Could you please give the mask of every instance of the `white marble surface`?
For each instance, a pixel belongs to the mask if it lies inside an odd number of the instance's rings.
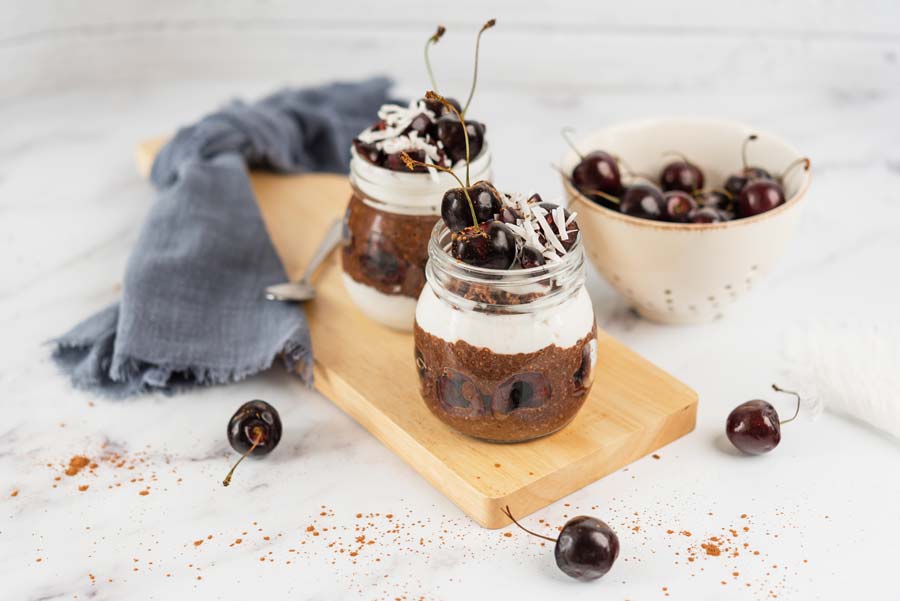
[[[107,84],[14,94],[0,102],[0,401],[0,573],[5,574],[0,599],[398,599],[559,598],[572,599],[793,599],[888,598],[895,593],[896,542],[900,536],[900,445],[872,430],[829,414],[787,426],[781,446],[768,457],[737,457],[722,441],[724,418],[734,405],[754,397],[772,397],[767,386],[780,378],[780,342],[788,328],[850,317],[896,322],[900,297],[900,202],[900,148],[896,90],[852,91],[836,87],[784,92],[618,91],[488,88],[472,110],[490,126],[499,185],[534,188],[551,197],[562,191],[548,163],[563,152],[558,130],[564,123],[588,129],[628,118],[666,114],[737,118],[783,135],[812,157],[815,171],[807,211],[786,259],[740,310],[722,322],[698,327],[665,327],[639,320],[607,285],[592,275],[590,287],[601,326],[699,391],[701,400],[697,431],[674,444],[527,518],[532,526],[561,525],[567,517],[585,512],[610,522],[622,540],[622,555],[609,576],[593,584],[576,583],[556,571],[551,550],[518,530],[483,531],[330,402],[277,370],[229,387],[113,402],[72,390],[52,366],[45,341],[117,297],[125,260],[153,195],[134,170],[134,142],[188,121],[232,95],[254,96],[273,87],[275,80],[223,80]],[[234,456],[224,436],[226,420],[241,402],[258,396],[278,406],[286,426],[281,446],[264,461],[244,463],[228,490],[219,484]],[[96,470],[66,477],[63,466],[77,453],[97,458],[108,452],[122,453],[124,466],[101,460]],[[687,556],[713,535],[736,541],[740,556]]]

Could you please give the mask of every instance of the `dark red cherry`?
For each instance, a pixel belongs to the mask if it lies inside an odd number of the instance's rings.
[[[517,250],[514,234],[503,223],[496,221],[481,223],[478,227],[470,226],[453,235],[453,241],[451,247],[453,257],[467,264],[492,269],[508,269],[514,262]]]
[[[666,204],[661,190],[652,184],[635,184],[626,189],[619,205],[619,210],[624,214],[636,217],[653,220],[664,220],[666,216]]]
[[[546,404],[551,396],[550,384],[542,374],[534,372],[514,375],[506,380],[496,388],[492,401],[492,410],[494,414],[506,415],[519,409],[538,408]]]
[[[554,553],[557,565],[565,573],[571,577],[583,581],[596,580],[609,572],[619,554],[619,541],[617,535],[604,521],[588,516],[577,516],[566,523],[557,539]]]
[[[477,416],[484,413],[485,405],[480,392],[470,377],[447,367],[436,382],[438,398],[445,410],[452,414],[471,416]]]
[[[282,422],[276,409],[267,402],[260,400],[252,400],[240,406],[229,421],[227,429],[227,439],[234,450],[242,454],[241,458],[235,463],[223,481],[224,487],[229,485],[235,469],[243,459],[250,455],[261,456],[270,453],[278,444],[282,435]]]
[[[723,222],[728,220],[726,215],[723,211],[710,207],[701,207],[691,213],[688,220],[692,223],[706,224],[707,223],[716,223]]]
[[[690,216],[697,208],[697,204],[693,197],[686,192],[679,190],[673,190],[664,193],[667,220],[675,222],[685,223],[690,221]]]
[[[702,188],[704,183],[704,176],[702,171],[695,165],[685,160],[679,160],[667,164],[663,169],[659,177],[661,188],[665,191],[677,190],[692,193]]]
[[[760,214],[770,210],[784,203],[785,199],[783,191],[779,184],[772,180],[758,179],[747,184],[743,189],[737,199],[736,210],[738,216],[744,218]]]
[[[385,155],[383,166],[389,170],[402,172],[409,171],[409,169],[402,159],[400,152]],[[426,159],[424,150],[415,149],[405,152],[414,160],[424,163]],[[424,173],[428,171],[427,168],[421,165],[416,165],[412,171],[418,173]]]
[[[458,232],[467,227],[474,225],[469,201],[471,197],[478,223],[482,223],[493,220],[494,216],[500,209],[501,204],[499,193],[488,182],[479,182],[467,189],[468,198],[462,188],[451,188],[444,193],[441,208],[441,215],[448,228],[453,232]]]
[[[521,267],[525,269],[541,266],[545,264],[546,260],[540,250],[531,245],[526,244],[521,250],[519,259]]]
[[[511,224],[516,224],[520,216],[516,210],[508,206],[504,206],[500,211],[499,216],[499,220],[504,223]]]
[[[438,100],[431,100],[424,98],[421,100],[424,102],[427,109],[434,113],[436,118],[446,114],[454,114],[448,109]],[[460,113],[462,110],[461,104],[454,98],[447,97],[446,100],[457,109]]]
[[[786,420],[780,420],[778,413],[774,407],[768,402],[763,400],[753,400],[738,405],[729,415],[726,422],[726,435],[735,447],[747,454],[755,455],[769,452],[779,444],[781,439],[781,426],[794,420],[799,414],[801,399],[800,395],[795,392],[782,389],[775,385],[771,387],[776,391],[796,396],[796,407],[794,415]]]
[[[705,189],[695,193],[694,197],[697,203],[701,207],[706,207],[723,210],[732,210],[733,198],[729,193],[724,190],[716,189]]]
[[[424,138],[428,136],[434,137],[436,129],[435,124],[426,114],[420,113],[419,115],[415,116],[404,131],[405,135],[415,130],[419,138]]]
[[[548,223],[552,231],[557,234],[557,237],[564,249],[568,251],[575,244],[580,230],[577,221],[573,221],[567,225],[563,224],[566,234],[566,240],[559,233],[560,231],[556,224],[554,214],[555,210],[559,208],[559,205],[548,202],[542,202],[537,205],[544,209],[548,212],[544,217]],[[539,234],[539,238],[542,243],[547,243],[542,228]],[[570,215],[567,209],[563,209],[564,218],[568,222]]]
[[[396,285],[401,283],[405,277],[406,263],[400,259],[392,242],[377,232],[371,231],[369,234],[359,259],[362,266],[369,277],[386,285]]]
[[[383,152],[377,149],[375,143],[369,143],[363,142],[357,138],[353,140],[353,147],[358,155],[374,165],[381,166],[381,162],[383,161]]]
[[[747,454],[762,454],[770,451],[778,445],[781,439],[780,421],[776,410],[771,404],[763,400],[753,400],[744,403],[735,408],[728,416],[726,424],[726,433],[729,439],[735,447]]]
[[[724,189],[734,197],[737,197],[748,183],[757,180],[771,180],[773,179],[770,173],[764,169],[757,167],[749,167],[736,174],[729,176],[724,185]]]
[[[591,339],[583,345],[581,361],[579,367],[573,375],[573,381],[576,393],[582,394],[589,389],[593,381],[594,362],[596,353],[596,339]]]
[[[598,150],[585,155],[575,167],[572,173],[572,181],[576,188],[586,191],[597,190],[615,196],[620,194],[622,186],[620,170],[614,157],[607,152]]]
[[[439,118],[437,122],[437,139],[442,142],[445,151],[454,163],[466,160],[466,148],[462,125],[455,114],[449,113]],[[466,130],[468,134],[470,158],[473,162],[477,158],[483,146],[485,133],[485,126],[478,121],[466,120]]]

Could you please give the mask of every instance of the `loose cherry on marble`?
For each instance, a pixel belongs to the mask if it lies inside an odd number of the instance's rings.
[[[598,579],[608,573],[617,559],[620,547],[617,535],[604,521],[588,516],[578,516],[571,519],[564,525],[559,535],[556,539],[531,531],[520,524],[512,514],[511,509],[507,505],[502,511],[520,529],[533,536],[555,543],[554,554],[558,568],[572,578],[586,582]]]
[[[763,400],[752,400],[737,406],[729,415],[726,422],[726,434],[733,445],[744,453],[754,455],[763,454],[773,450],[781,441],[781,426],[796,419],[799,414],[801,402],[801,398],[798,393],[782,389],[773,383],[772,388],[776,391],[796,396],[797,402],[794,414],[790,419],[780,420],[777,412],[771,404]]]
[[[227,487],[230,483],[234,472],[238,465],[248,456],[253,453],[258,456],[269,454],[278,444],[282,435],[282,423],[276,409],[267,402],[260,400],[253,400],[241,405],[230,419],[227,430],[227,438],[233,449],[243,454],[232,467],[223,481],[223,485]]]
[[[681,159],[668,163],[662,170],[659,177],[660,185],[663,191],[671,191],[676,190],[685,192],[691,194],[703,188],[704,180],[704,175],[701,169],[682,155],[678,153],[671,152],[665,154],[672,154],[676,155]]]
[[[665,215],[668,221],[684,223],[690,221],[690,214],[697,209],[697,202],[691,195],[686,192],[679,190],[671,190],[663,193],[665,204]]]

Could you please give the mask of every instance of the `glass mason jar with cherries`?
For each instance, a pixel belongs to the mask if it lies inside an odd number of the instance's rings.
[[[417,303],[414,335],[416,367],[419,373],[421,394],[430,411],[447,425],[464,434],[494,442],[520,442],[548,435],[568,425],[582,406],[592,385],[597,353],[596,327],[592,303],[584,285],[585,276],[584,259],[580,236],[566,254],[554,261],[535,267],[501,270],[473,266],[458,260],[448,252],[452,236],[443,221],[434,227],[429,243],[429,259],[426,269],[426,283]]]
[[[392,328],[409,331],[413,326],[417,298],[425,283],[425,265],[428,258],[428,244],[434,224],[440,220],[440,210],[443,193],[456,182],[449,174],[436,172],[403,172],[375,165],[360,156],[354,148],[352,152],[350,179],[352,194],[345,214],[342,254],[343,281],[349,296],[368,317]],[[486,142],[470,167],[472,177],[489,180],[492,174],[489,148]],[[463,177],[466,166],[460,164],[455,171]]]

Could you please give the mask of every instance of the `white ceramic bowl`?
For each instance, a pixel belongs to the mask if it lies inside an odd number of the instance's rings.
[[[661,323],[700,323],[720,318],[756,285],[782,255],[799,217],[802,201],[810,181],[810,172],[795,168],[785,180],[785,204],[755,217],[714,224],[681,224],[638,219],[598,205],[578,192],[564,176],[563,181],[571,210],[577,211],[587,254],[602,275],[627,298],[642,316]],[[635,172],[657,175],[670,157],[663,156],[666,151],[679,151],[703,169],[708,187],[722,186],[727,176],[741,169],[741,144],[751,132],[760,137],[748,146],[749,163],[778,175],[792,161],[803,156],[785,141],[773,135],[739,123],[716,120],[673,118],[623,123],[595,132],[576,143],[584,153],[600,148],[624,159]],[[573,150],[560,161],[564,171],[569,174],[580,159]]]

